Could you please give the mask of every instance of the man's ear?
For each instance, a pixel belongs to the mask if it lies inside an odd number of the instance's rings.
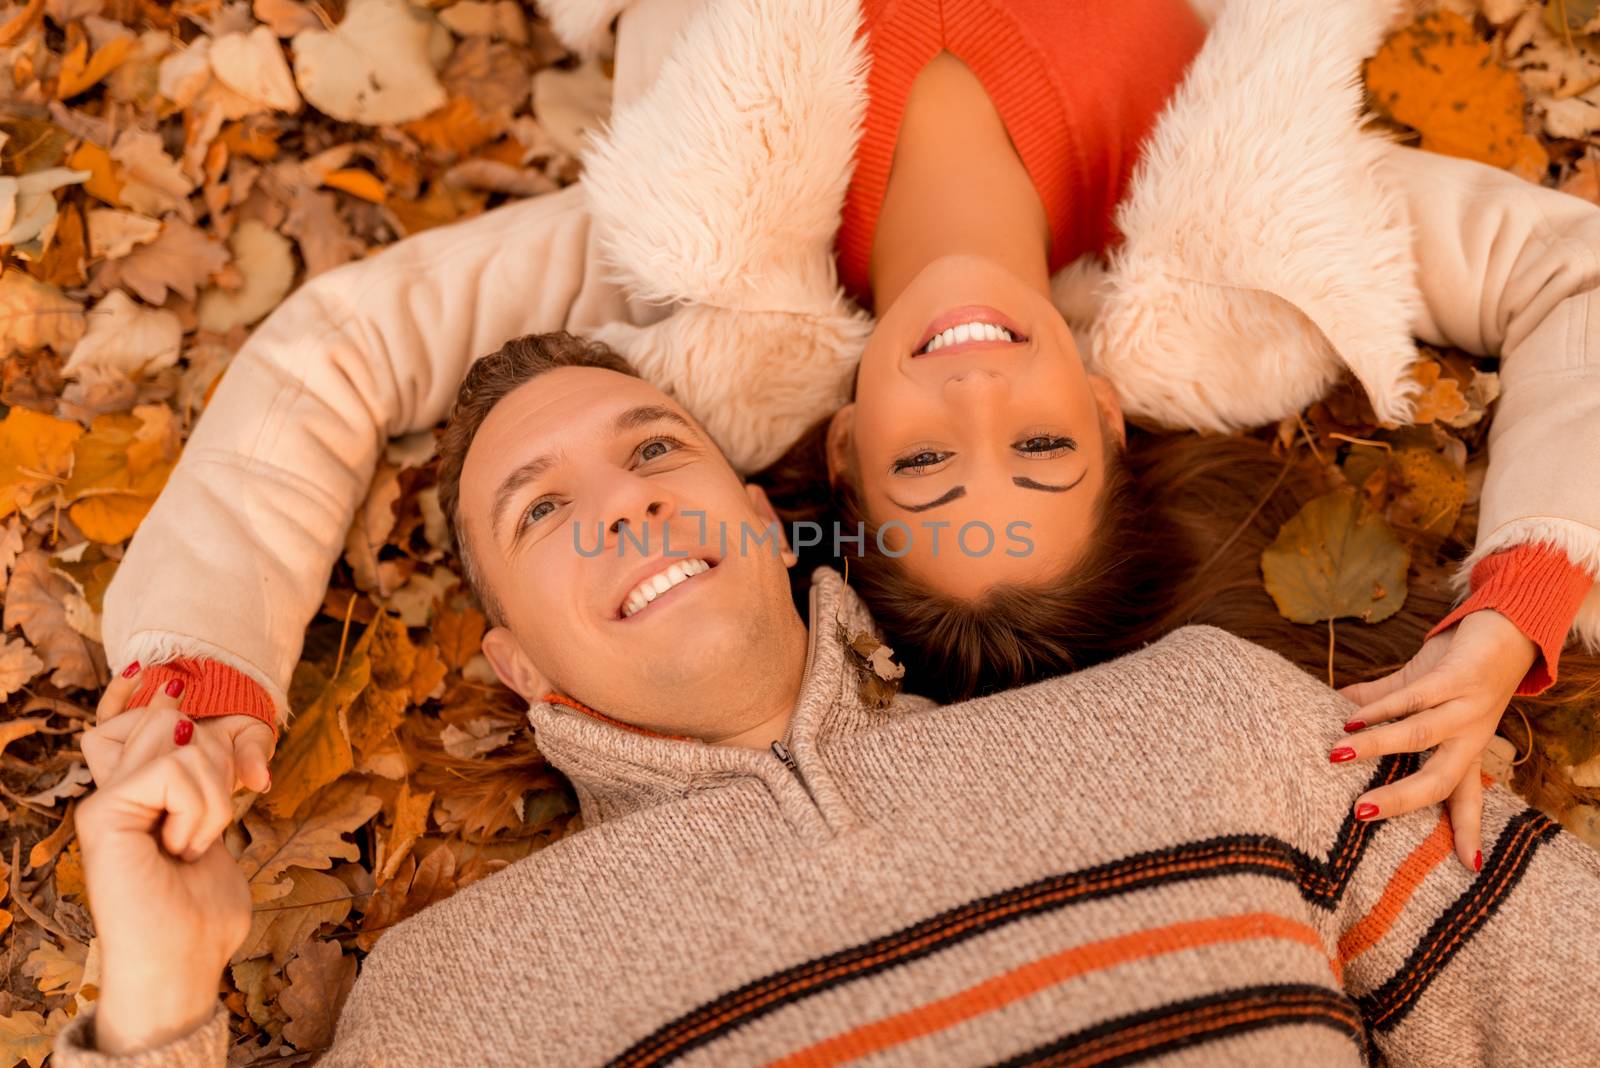
[[[1110,381],[1105,376],[1090,373],[1088,378],[1091,389],[1093,391],[1103,424],[1120,444],[1126,445],[1126,424],[1122,408]]]
[[[781,522],[763,488],[755,483],[745,483],[745,490],[757,513],[765,523],[777,527],[781,551],[780,555],[786,568],[795,566],[798,561],[797,553],[791,550],[789,540]]]
[[[830,418],[826,438],[826,456],[830,485],[835,484],[848,473],[851,467],[851,453],[853,441],[855,406],[852,402],[844,405]]]
[[[502,682],[530,702],[540,701],[555,689],[548,680],[531,662],[509,628],[497,626],[488,631],[482,639],[482,651]]]

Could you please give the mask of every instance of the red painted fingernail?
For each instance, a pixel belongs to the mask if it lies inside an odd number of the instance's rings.
[[[1355,811],[1355,817],[1359,820],[1370,820],[1378,815],[1378,806],[1369,803],[1365,803],[1358,806]]]
[[[1354,733],[1365,729],[1368,725],[1365,721],[1359,720],[1352,720],[1345,723],[1343,728],[1346,733]]]
[[[187,718],[182,718],[175,724],[173,737],[175,745],[182,746],[189,744],[193,736],[194,728],[194,722]]]
[[[1481,850],[1475,853],[1473,865],[1475,872],[1481,872],[1483,860]]]
[[[132,662],[123,670],[121,674],[123,678],[131,678],[139,672],[141,665],[137,660]]]
[[[1357,754],[1353,748],[1345,746],[1332,750],[1329,755],[1329,759],[1331,763],[1341,763],[1350,761],[1355,759]]]
[[[166,695],[176,698],[180,696],[184,689],[185,685],[183,679],[175,678],[168,681],[164,687]]]

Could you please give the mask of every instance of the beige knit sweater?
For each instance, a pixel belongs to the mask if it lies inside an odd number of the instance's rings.
[[[322,1066],[833,1064],[860,1057],[875,1065],[1125,1063],[1170,1053],[1169,1064],[1358,1066],[1379,1051],[1395,1065],[1590,1064],[1600,1046],[1600,1002],[1589,989],[1600,952],[1600,856],[1498,788],[1488,792],[1483,872],[1475,877],[1451,858],[1449,830],[1436,808],[1368,826],[1351,820],[1351,803],[1371,783],[1404,775],[1414,757],[1365,766],[1331,766],[1325,758],[1350,705],[1275,655],[1212,628],[1186,628],[1137,654],[1089,671],[951,707],[906,697],[884,712],[865,708],[842,636],[869,626],[857,602],[832,572],[819,571],[812,601],[812,646],[788,741],[793,769],[769,752],[637,736],[561,706],[531,709],[541,748],[576,783],[588,829],[469,887],[390,930],[365,961]],[[57,1040],[57,1068],[214,1068],[225,1063],[226,1015],[220,1009],[206,1026],[166,1047],[119,1059],[90,1052],[92,1013],[75,1020]]]

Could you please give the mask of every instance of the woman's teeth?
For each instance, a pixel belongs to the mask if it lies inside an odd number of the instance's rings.
[[[688,559],[675,562],[660,572],[642,581],[626,596],[622,609],[622,616],[626,618],[636,613],[668,590],[709,569],[711,565],[702,559]]]
[[[935,336],[918,352],[930,353],[943,347],[972,340],[1014,342],[1018,339],[1004,328],[994,324],[981,322],[969,322],[952,327]]]

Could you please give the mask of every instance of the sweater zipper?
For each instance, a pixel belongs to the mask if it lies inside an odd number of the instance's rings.
[[[815,798],[791,753],[787,746],[781,741],[773,741],[770,748],[773,754],[794,776],[797,782],[814,804]]]

